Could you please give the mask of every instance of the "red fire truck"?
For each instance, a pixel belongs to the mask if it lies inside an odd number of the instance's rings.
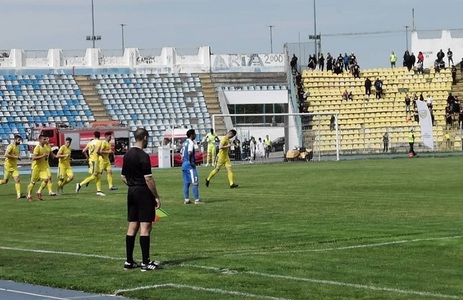
[[[93,122],[90,127],[74,128],[64,125],[60,125],[56,127],[36,127],[31,130],[31,137],[28,144],[31,151],[32,151],[34,146],[38,144],[38,139],[39,135],[43,135],[49,138],[49,142],[53,152],[56,154],[60,146],[65,144],[65,139],[68,137],[72,138],[71,147],[71,157],[74,164],[85,162],[85,157],[82,152],[88,142],[94,138],[94,132],[99,131],[101,135],[101,139],[103,139],[106,132],[112,132],[111,144],[114,155],[123,155],[129,147],[129,129],[126,127],[121,127],[111,122]],[[50,165],[57,165],[57,159],[55,160],[50,158]],[[111,157],[111,161],[113,161],[114,157]]]

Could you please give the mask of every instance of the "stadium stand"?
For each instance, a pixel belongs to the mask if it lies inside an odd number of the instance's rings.
[[[430,94],[433,98],[433,110],[435,119],[434,132],[434,139],[437,143],[438,148],[443,149],[443,138],[446,132],[444,116],[447,97],[452,90],[452,80],[449,68],[436,73],[432,70],[426,74],[416,74],[404,68],[365,69],[360,78],[355,78],[349,73],[337,75],[326,71],[303,71],[302,76],[304,91],[310,95],[307,100],[308,112],[319,112],[334,111],[339,113],[339,127],[341,135],[341,150],[345,153],[380,152],[383,150],[382,135],[387,131],[389,135],[391,152],[407,150],[407,144],[404,138],[411,127],[420,126],[414,120],[413,115],[406,117],[404,100],[406,95],[410,95],[423,93],[425,99]],[[313,147],[317,144],[321,152],[330,153],[335,152],[335,132],[330,130],[329,122],[330,116],[318,119],[312,119],[309,124],[312,134],[307,135],[306,139],[310,139]],[[375,98],[374,85],[372,89],[372,93],[369,97],[365,95],[364,81],[367,76],[373,82],[379,77],[384,83],[384,96],[380,99]],[[345,90],[353,92],[353,100],[343,100],[342,95]],[[454,147],[461,149],[461,141],[455,138],[457,134],[452,134]],[[420,133],[418,129],[416,138],[420,140]],[[318,138],[313,132],[318,132]]]
[[[141,74],[121,74],[89,75],[87,79],[95,89],[98,96],[97,102],[100,101],[110,119],[128,126],[132,130],[139,126],[143,126],[153,133],[153,137],[149,146],[156,147],[161,146],[164,131],[172,126],[187,126],[194,125],[200,136],[204,135],[211,126],[211,120],[202,91],[201,82],[198,75],[186,73],[187,74],[155,74],[151,75]]]
[[[86,126],[95,120],[93,115],[83,97],[79,87],[71,75],[5,75],[0,77],[0,100],[1,104],[0,113],[0,134],[3,146],[7,145],[15,134],[20,134],[27,142],[29,128],[39,125],[54,126],[61,123],[67,124],[70,126]],[[21,151],[27,151],[26,145],[22,145]]]

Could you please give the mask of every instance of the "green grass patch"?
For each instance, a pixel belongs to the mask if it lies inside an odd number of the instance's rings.
[[[359,160],[355,161],[234,165],[235,178],[240,188],[229,189],[225,170],[221,170],[213,179],[209,188],[204,187],[204,179],[211,168],[199,167],[201,198],[207,205],[183,205],[183,187],[180,169],[153,170],[164,209],[171,214],[156,223],[152,236],[152,258],[164,262],[165,268],[157,272],[124,271],[126,219],[126,190],[115,171],[114,178],[119,190],[109,192],[104,175],[103,184],[107,197],[98,197],[93,183],[78,194],[74,192],[75,183],[87,174],[77,173],[76,180],[65,188],[65,194],[30,203],[23,200],[16,200],[13,183],[0,187],[0,201],[2,233],[0,237],[0,278],[23,282],[109,294],[128,289],[120,295],[143,299],[431,299],[463,297],[463,201],[459,190],[461,179],[458,171],[461,157],[436,158]],[[23,192],[27,186],[28,176],[22,176]],[[140,253],[137,239],[135,256],[139,261]],[[143,285],[148,289],[132,290]]]

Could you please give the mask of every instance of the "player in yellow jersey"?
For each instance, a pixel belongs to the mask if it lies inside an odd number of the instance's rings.
[[[22,137],[18,135],[14,135],[14,141],[7,148],[5,152],[4,172],[4,176],[3,180],[0,180],[0,185],[8,183],[10,177],[13,177],[15,184],[15,188],[17,196],[17,199],[24,198],[26,197],[21,194],[21,187],[18,167],[16,161],[21,160],[19,146],[22,141]]]
[[[225,165],[228,174],[228,178],[230,186],[230,188],[235,188],[239,186],[234,183],[234,175],[232,169],[232,167],[229,156],[229,150],[231,146],[230,140],[236,136],[236,130],[231,129],[226,135],[226,136],[221,139],[219,146],[219,152],[217,156],[217,163],[215,167],[206,179],[206,186],[208,187],[212,178],[219,172],[221,167]]]
[[[53,187],[51,169],[49,164],[49,160],[50,156],[54,158],[56,158],[55,154],[53,153],[50,145],[49,144],[49,137],[46,137],[46,142],[44,148],[45,146],[46,150],[49,154],[46,158],[47,164],[47,168],[48,180],[47,187],[49,194],[49,196],[56,196],[57,194],[57,193],[53,191]]]
[[[89,162],[89,172],[90,176],[85,179],[81,182],[76,184],[76,194],[80,191],[82,185],[86,185],[92,181],[96,179],[96,186],[97,190],[96,194],[99,196],[106,196],[101,190],[101,174],[99,168],[99,158],[101,154],[101,146],[102,142],[100,139],[100,132],[95,130],[94,135],[94,139],[88,143],[82,151],[85,156]]]
[[[111,164],[109,156],[112,153],[111,146],[110,142],[112,137],[112,132],[107,132],[106,131],[104,140],[102,141],[101,150],[101,154],[99,162],[100,163],[99,168],[102,175],[105,170],[107,174],[107,179],[110,191],[111,190],[118,190],[116,189],[118,188],[113,185],[113,180]]]
[[[206,136],[207,148],[207,152],[206,165],[204,166],[208,166],[210,161],[213,167],[214,163],[216,156],[216,143],[220,141],[219,140],[218,136],[214,133],[214,129],[211,128],[209,133]]]
[[[64,185],[69,183],[74,179],[74,174],[71,165],[71,150],[70,146],[73,138],[67,137],[65,140],[65,144],[60,147],[56,155],[59,160],[58,169],[58,190],[62,195]]]
[[[46,143],[46,137],[40,134],[39,139],[39,144],[34,148],[33,152],[31,168],[32,168],[31,175],[31,180],[28,186],[28,193],[27,198],[30,202],[33,200],[31,195],[33,188],[37,181],[41,180],[42,182],[36,194],[39,200],[43,200],[42,195],[42,190],[47,186],[49,177],[47,169],[48,163],[47,159],[49,155],[47,148],[45,147]]]

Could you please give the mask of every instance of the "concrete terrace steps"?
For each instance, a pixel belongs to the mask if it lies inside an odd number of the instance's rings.
[[[200,73],[202,74],[198,74],[201,82],[202,90],[206,104],[207,109],[210,115],[219,114],[224,113],[221,111],[217,93],[215,89],[214,85],[212,81],[211,74],[206,74]],[[224,122],[223,118],[215,118],[215,132],[219,135],[225,135],[227,129]]]
[[[110,117],[109,117],[103,104],[101,99],[96,90],[95,84],[97,84],[92,80],[91,80],[89,76],[83,75],[78,75],[73,77],[74,78],[80,89],[88,105],[94,116],[96,121],[110,121]]]

